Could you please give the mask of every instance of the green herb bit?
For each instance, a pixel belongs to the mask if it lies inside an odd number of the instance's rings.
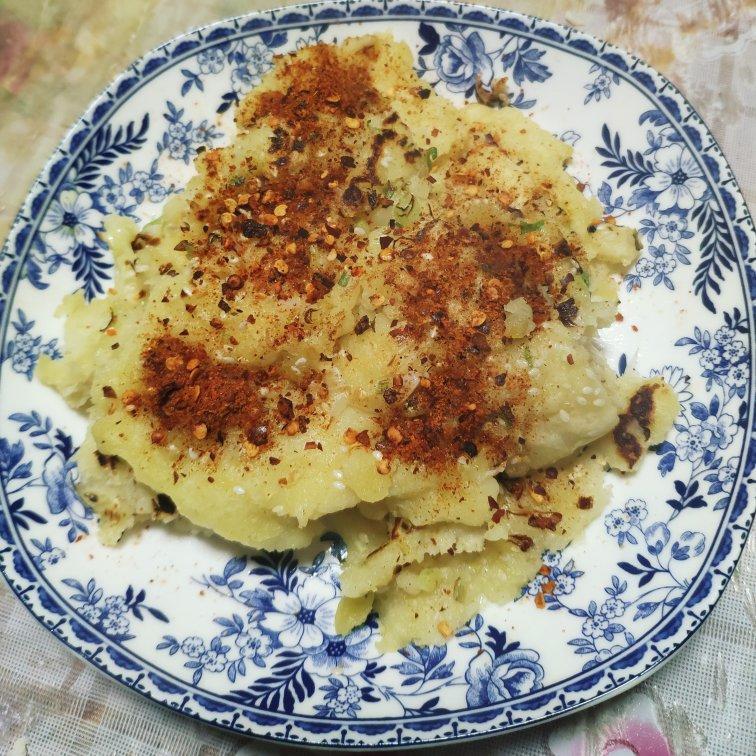
[[[545,223],[544,219],[531,223],[524,223],[520,224],[520,229],[522,233],[527,233],[541,230]]]
[[[583,269],[579,274],[585,285],[587,289],[590,289],[590,277],[588,273],[588,272]]]
[[[407,215],[413,209],[415,201],[414,195],[410,192],[405,190],[395,200],[395,206],[399,212],[400,215]]]
[[[229,180],[229,185],[233,187],[237,187],[243,185],[245,182],[245,177],[241,175],[236,175]]]
[[[426,159],[429,170],[438,157],[438,151],[436,147],[430,147],[426,152]]]
[[[528,365],[528,367],[532,367],[534,363],[533,357],[529,346],[525,345],[523,348],[523,355]]]
[[[345,270],[341,275],[337,282],[339,286],[346,287],[350,279],[350,276]]]

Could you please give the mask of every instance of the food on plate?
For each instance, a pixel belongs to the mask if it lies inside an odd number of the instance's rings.
[[[115,281],[105,297],[88,303],[77,293],[64,302],[66,353],[61,361],[41,360],[38,375],[90,418],[87,436],[77,455],[80,493],[99,515],[101,540],[110,545],[139,523],[180,517],[253,549],[300,549],[335,531],[347,542],[337,628],[344,632],[378,611],[385,647],[444,641],[487,600],[509,601],[538,568],[543,550],[561,548],[584,531],[606,502],[605,470],[633,471],[646,448],[662,439],[679,406],[663,379],[614,374],[596,344],[597,329],[615,320],[619,281],[637,256],[635,232],[613,222],[564,169],[572,150],[513,107],[456,106],[415,76],[410,49],[386,36],[363,36],[335,45],[318,45],[278,58],[275,67],[237,107],[235,136],[226,147],[204,150],[196,158],[197,175],[167,203],[161,216],[140,230],[130,219],[109,217],[104,234],[115,259]]]

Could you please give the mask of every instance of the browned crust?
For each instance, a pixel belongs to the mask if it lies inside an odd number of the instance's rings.
[[[633,425],[637,423],[646,441],[650,437],[654,411],[654,393],[657,387],[655,384],[643,385],[631,398],[626,411],[619,416],[619,421],[612,432],[612,436],[618,453],[627,463],[631,470],[643,454],[643,447],[632,430]]]

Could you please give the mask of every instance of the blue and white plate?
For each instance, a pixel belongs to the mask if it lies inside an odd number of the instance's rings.
[[[173,40],[135,63],[96,99],[53,156],[27,197],[2,254],[2,363],[0,375],[0,566],[14,593],[52,634],[117,681],[176,711],[239,733],[333,748],[385,747],[452,740],[517,729],[573,711],[624,690],[661,665],[700,625],[722,593],[747,536],[755,508],[751,476],[754,463],[754,226],[729,166],[697,113],[670,83],[636,58],[584,34],[526,16],[457,4],[362,1],[299,6],[221,22]],[[290,553],[251,557],[233,545],[172,527],[153,527],[132,535],[116,550],[98,544],[95,517],[75,495],[73,453],[83,436],[84,421],[33,378],[39,354],[60,355],[62,325],[52,314],[64,295],[78,289],[95,298],[108,287],[112,268],[108,251],[97,235],[106,213],[126,214],[142,222],[157,217],[166,198],[186,183],[195,149],[231,138],[233,106],[273,64],[274,55],[314,43],[387,30],[413,48],[419,74],[441,94],[459,101],[472,95],[474,81],[508,77],[512,104],[576,148],[571,170],[594,191],[610,215],[637,228],[645,249],[622,286],[622,320],[602,335],[616,369],[662,374],[678,393],[683,408],[668,439],[649,454],[638,474],[613,482],[613,502],[580,540],[561,553],[543,553],[543,566],[517,601],[476,615],[447,646],[378,654],[375,621],[342,638],[324,626],[325,642],[314,651],[292,643],[315,608],[338,590],[338,561],[332,547],[309,566],[300,566]]]

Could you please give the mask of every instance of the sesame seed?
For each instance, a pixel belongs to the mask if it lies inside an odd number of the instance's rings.
[[[285,430],[286,434],[290,436],[296,435],[299,431],[299,425],[296,420],[292,420],[286,425]]]
[[[122,393],[121,400],[124,405],[129,406],[133,406],[132,402],[133,403],[137,396],[137,394],[133,389],[128,389]]]
[[[403,439],[401,432],[395,427],[391,425],[386,432],[387,438],[395,444],[399,444]]]
[[[481,310],[474,310],[471,315],[471,319],[470,322],[473,327],[477,327],[481,325],[485,322],[487,318],[486,313]]]
[[[183,359],[177,356],[173,356],[165,359],[165,365],[166,369],[170,371],[174,371],[178,369],[183,366]]]
[[[453,635],[453,631],[447,620],[443,620],[438,623],[437,628],[439,632],[444,638],[448,638]]]
[[[344,433],[344,439],[348,444],[352,444],[356,443],[357,431],[350,427],[348,427]]]

